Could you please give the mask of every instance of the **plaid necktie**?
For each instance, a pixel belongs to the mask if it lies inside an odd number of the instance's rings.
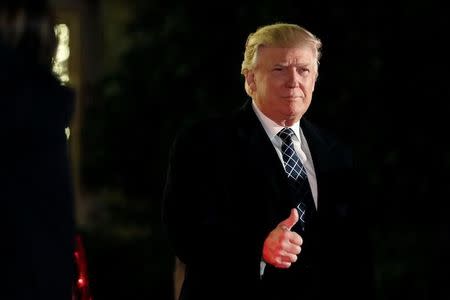
[[[310,186],[305,168],[301,162],[294,148],[292,137],[296,133],[290,128],[284,128],[277,134],[282,140],[282,146],[281,148],[285,171],[288,177],[290,183],[295,190],[298,201],[296,208],[298,209],[300,221],[300,225],[303,231],[305,229],[305,225],[309,222],[313,212],[315,210],[315,206],[311,191]]]

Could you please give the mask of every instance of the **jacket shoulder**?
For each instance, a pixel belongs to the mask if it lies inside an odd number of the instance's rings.
[[[331,129],[319,126],[308,120],[302,118],[301,125],[302,129],[308,140],[314,139],[321,147],[323,149],[332,155],[332,156],[337,158],[336,161],[339,161],[343,164],[349,166],[353,166],[353,153],[352,146],[346,142]]]

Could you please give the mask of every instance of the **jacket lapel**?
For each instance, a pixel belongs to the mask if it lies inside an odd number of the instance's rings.
[[[316,175],[318,194],[318,212],[323,210],[327,205],[327,197],[320,197],[323,196],[323,191],[327,190],[328,174],[330,169],[333,165],[332,158],[334,156],[330,155],[331,150],[332,152],[333,145],[324,140],[322,135],[318,131],[311,123],[306,120],[302,118],[300,124],[308,144],[312,158]]]
[[[287,190],[287,181],[283,167],[275,150],[263,127],[252,108],[250,100],[238,111],[236,115],[238,127],[237,132],[239,143],[242,147],[245,153],[243,159],[248,161],[257,185],[254,188],[260,190],[265,199],[269,199],[263,203],[266,207],[265,211],[269,220],[280,220],[280,213],[283,217],[287,217],[286,212],[289,213],[290,202],[282,199],[288,199]]]

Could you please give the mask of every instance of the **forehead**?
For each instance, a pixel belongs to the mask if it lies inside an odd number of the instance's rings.
[[[315,55],[314,50],[310,47],[306,46],[292,47],[269,47],[265,46],[260,48],[258,52],[259,62],[265,64],[310,64],[314,63],[315,59]]]

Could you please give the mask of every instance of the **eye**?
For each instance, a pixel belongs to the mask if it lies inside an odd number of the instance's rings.
[[[307,74],[311,71],[307,68],[299,68],[299,73],[302,74]]]

